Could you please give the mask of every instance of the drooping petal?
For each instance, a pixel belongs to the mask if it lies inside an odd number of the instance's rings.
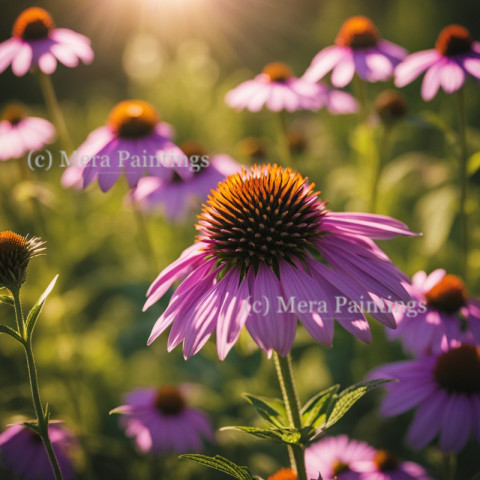
[[[224,360],[230,350],[237,340],[250,312],[250,307],[248,303],[249,291],[246,279],[240,280],[239,272],[235,271],[231,271],[226,274],[222,281],[226,283],[224,299],[219,312],[217,324],[217,349],[220,360]]]

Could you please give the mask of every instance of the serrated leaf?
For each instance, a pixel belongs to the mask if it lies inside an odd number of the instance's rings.
[[[14,302],[13,298],[7,295],[0,295],[0,302],[5,304],[7,305],[14,306]]]
[[[229,460],[218,455],[214,457],[198,454],[184,454],[179,456],[179,458],[191,460],[213,469],[223,472],[239,480],[255,480],[255,478],[246,466],[240,466]]]
[[[327,422],[324,428],[328,428],[337,422],[352,408],[354,404],[368,392],[383,385],[392,381],[391,379],[376,379],[355,384],[340,393],[334,403],[330,413],[329,413]]]
[[[3,333],[8,335],[12,337],[21,343],[23,343],[23,341],[19,334],[16,331],[9,327],[5,325],[0,325],[0,334]]]
[[[285,407],[282,401],[278,399],[271,399],[244,393],[244,398],[252,404],[260,415],[272,426],[280,428],[288,426],[288,420],[286,417]]]
[[[309,426],[315,427],[315,428],[325,423],[328,406],[333,396],[339,390],[339,385],[335,385],[318,393],[311,398],[302,409],[301,413],[302,415],[302,424]]]
[[[310,427],[305,427],[301,429],[289,428],[278,428],[268,429],[246,426],[232,426],[223,428],[220,430],[230,430],[228,429],[238,430],[263,439],[273,440],[290,445],[300,445],[305,444],[315,431]]]
[[[59,275],[57,274],[32,308],[29,313],[27,317],[26,323],[26,327],[27,337],[31,335],[41,312],[45,303],[46,299],[53,289],[57,280]]]

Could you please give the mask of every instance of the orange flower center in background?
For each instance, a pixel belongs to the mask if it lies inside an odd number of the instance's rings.
[[[339,31],[335,40],[336,45],[341,46],[346,46],[354,48],[367,48],[376,46],[380,38],[380,35],[378,30],[371,20],[363,16],[353,16],[345,21]]]
[[[127,138],[138,138],[146,136],[153,132],[159,120],[159,115],[150,103],[140,100],[127,100],[119,103],[114,107],[110,113],[108,120],[109,125],[113,129],[117,136]]]
[[[174,416],[179,414],[183,411],[186,406],[183,396],[178,388],[171,386],[164,386],[157,390],[154,402],[157,409],[163,414],[167,416]]]
[[[27,40],[35,40],[47,38],[50,32],[55,27],[52,17],[47,11],[42,8],[36,7],[30,7],[23,11],[17,18],[12,29],[12,35]]]
[[[280,259],[304,258],[309,249],[315,249],[315,240],[320,236],[319,227],[325,211],[313,184],[307,185],[307,179],[289,169],[283,169],[275,165],[265,165],[260,167],[255,166],[248,173],[244,170],[240,173],[230,176],[213,191],[208,201],[204,206],[197,229],[201,232],[198,239],[209,244],[205,248],[215,256],[219,262],[230,268],[240,267],[243,275],[252,265],[257,272],[259,264],[265,264],[276,270]]]
[[[8,122],[12,125],[17,125],[24,117],[25,119],[26,114],[24,110],[20,105],[16,104],[11,104],[5,108],[3,114],[2,119]]]
[[[471,394],[480,392],[480,348],[470,345],[465,345],[458,348],[453,349],[443,354],[438,358],[434,371],[435,378],[439,385],[451,393],[456,393]]]
[[[348,464],[338,459],[333,462],[332,468],[332,472],[334,477],[335,478],[342,473],[346,472],[350,469]]]
[[[374,461],[378,469],[383,472],[386,472],[394,470],[399,467],[399,462],[396,456],[386,450],[379,450],[374,457]]]
[[[10,231],[2,231],[0,234],[0,255],[7,254],[16,251],[24,251],[27,246],[27,242],[23,236],[14,233]]]
[[[268,478],[268,480],[297,480],[297,473],[292,470],[288,468],[285,468],[280,470],[273,475]]]
[[[435,48],[443,55],[452,55],[470,52],[473,41],[469,31],[462,26],[453,24],[446,27],[441,31],[436,41]]]
[[[289,67],[285,64],[281,62],[276,62],[266,65],[263,70],[262,73],[268,76],[270,82],[275,82],[284,83],[293,77],[293,73]]]
[[[455,313],[466,304],[467,294],[465,286],[461,279],[454,275],[448,274],[430,290],[425,294],[428,306],[434,309],[447,313]]]

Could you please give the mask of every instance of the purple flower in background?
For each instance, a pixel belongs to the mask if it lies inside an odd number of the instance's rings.
[[[388,297],[407,301],[411,299],[401,283],[406,278],[370,238],[390,239],[398,235],[415,235],[403,224],[389,217],[359,213],[335,213],[328,210],[306,179],[291,170],[272,165],[265,165],[230,176],[213,191],[203,209],[197,228],[199,232],[196,243],[184,251],[178,259],[160,273],[147,292],[146,309],[162,298],[176,280],[184,279],[174,293],[167,308],[155,325],[149,339],[149,344],[171,325],[168,347],[169,351],[183,342],[184,357],[188,358],[197,353],[216,329],[219,359],[224,359],[237,340],[244,325],[258,345],[269,354],[273,349],[285,357],[294,343],[298,317],[315,341],[331,346],[333,337],[334,317],[348,332],[365,341],[371,341],[369,326],[361,309],[349,308],[348,302],[371,301],[380,303]],[[393,314],[379,309],[371,314],[387,326],[396,328]],[[337,296],[343,299],[341,306],[337,305]]]
[[[5,467],[15,475],[27,480],[54,480],[54,474],[42,441],[39,435],[29,428],[22,425],[10,425],[0,436],[0,457]],[[64,479],[69,480],[74,478],[74,470],[67,453],[76,444],[73,434],[59,424],[51,423],[49,427],[49,436]]]
[[[170,125],[160,122],[158,114],[150,103],[139,100],[127,100],[119,103],[112,109],[106,126],[101,127],[91,132],[87,139],[70,158],[70,165],[62,179],[62,186],[78,188],[81,174],[84,189],[97,178],[100,189],[104,192],[109,191],[119,178],[124,171],[130,188],[136,187],[141,177],[146,173],[163,178],[169,178],[173,170],[183,178],[190,178],[193,174],[187,159],[180,149],[171,142],[172,131]]]
[[[77,67],[80,58],[86,65],[93,60],[94,54],[90,45],[90,40],[86,37],[69,29],[61,28],[55,28],[53,20],[50,14],[42,8],[36,7],[30,7],[23,11],[15,21],[12,31],[12,37],[0,44],[0,74],[11,64],[13,73],[18,76],[23,76],[33,67],[37,67],[46,74],[51,74],[56,70],[57,60],[69,67]]]
[[[449,25],[441,31],[436,42],[435,48],[414,53],[408,56],[395,70],[395,84],[398,88],[411,83],[427,69],[422,85],[421,94],[425,102],[433,99],[441,86],[446,93],[453,93],[462,87],[468,73],[480,81],[480,42],[474,42],[468,30],[459,25]]]
[[[190,160],[190,164],[197,166],[193,176],[189,179],[183,179],[176,172],[172,172],[171,178],[167,180],[154,177],[147,177],[140,179],[137,187],[130,195],[130,199],[137,203],[143,211],[162,210],[166,218],[171,221],[183,221],[187,215],[207,199],[212,189],[215,189],[218,183],[230,175],[240,170],[241,166],[227,155],[220,154],[210,157],[201,145],[196,142],[188,141],[179,146],[183,152]]]
[[[399,382],[386,384],[387,394],[381,407],[381,413],[386,416],[395,416],[416,407],[416,413],[408,433],[408,440],[414,448],[420,449],[427,445],[439,434],[441,450],[445,452],[459,452],[465,445],[471,433],[475,435],[477,442],[480,443],[480,348],[465,344],[438,355],[426,356],[418,359],[390,364],[377,368],[369,377],[374,378],[397,378]]]
[[[47,144],[52,142],[56,134],[54,126],[46,120],[38,117],[28,117],[20,106],[14,104],[7,107],[0,122],[0,160],[7,160],[21,157],[28,152],[34,150],[40,150]]]
[[[413,303],[404,310],[400,309],[395,313],[398,329],[387,333],[391,339],[401,338],[406,349],[416,354],[429,353],[440,353],[453,341],[468,341],[480,344],[480,301],[468,298],[467,292],[464,284],[458,277],[447,273],[442,269],[438,269],[428,275],[423,271],[418,272],[413,276],[411,285],[406,285],[406,289],[410,292]]]
[[[188,407],[181,389],[171,386],[164,386],[159,389],[146,389],[131,391],[126,398],[126,404],[117,408],[113,412],[122,414],[120,422],[124,428],[127,436],[135,438],[135,443],[141,452],[154,454],[164,454],[198,452],[202,450],[205,440],[213,441],[213,431],[210,421],[204,413],[196,409]]]
[[[354,113],[358,107],[355,100],[350,94],[332,89],[324,85],[316,84],[294,76],[289,67],[282,63],[276,62],[267,65],[253,80],[247,80],[226,94],[226,101],[229,106],[240,110],[246,108],[253,112],[258,112],[264,107],[275,112],[285,110],[292,112],[299,110],[318,110],[324,107],[328,108],[333,113]]]
[[[341,88],[350,83],[356,73],[363,79],[369,82],[386,81],[392,76],[394,68],[408,54],[405,49],[397,45],[382,39],[376,27],[371,20],[363,16],[355,16],[349,18],[345,21],[336,37],[335,44],[324,49],[315,56],[302,78],[314,82],[319,80],[332,70],[331,81],[334,86]]]
[[[316,442],[307,448],[305,454],[305,462],[309,479],[317,479],[320,473],[323,480],[358,480],[361,478],[359,473],[353,467],[354,463],[359,461],[370,462],[374,460],[376,452],[374,448],[363,442],[351,440],[345,435],[340,435],[335,437],[328,437]]]
[[[433,480],[428,476],[426,471],[419,465],[413,462],[400,462],[396,456],[387,450],[380,450],[375,453],[374,458],[367,461],[359,461],[355,463],[355,467],[359,473],[359,480]]]

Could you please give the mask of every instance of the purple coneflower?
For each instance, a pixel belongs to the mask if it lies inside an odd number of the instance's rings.
[[[395,85],[399,88],[411,83],[427,69],[422,85],[421,93],[423,100],[428,101],[433,99],[441,86],[446,93],[452,93],[458,90],[463,86],[467,73],[480,80],[480,42],[474,42],[468,30],[461,25],[449,25],[441,31],[436,41],[435,48],[414,53],[408,56],[395,70]]]
[[[413,462],[402,462],[393,454],[386,450],[380,450],[375,453],[374,458],[367,461],[359,461],[354,465],[359,473],[359,480],[432,480],[421,466]],[[344,477],[339,477],[340,480]]]
[[[164,454],[198,452],[202,450],[205,440],[213,441],[213,431],[210,421],[204,413],[196,409],[188,407],[183,394],[180,389],[172,386],[164,386],[158,389],[146,389],[131,391],[126,398],[126,404],[117,408],[114,412],[122,414],[121,424],[125,429],[127,436],[135,438],[135,443],[141,452],[154,454]]]
[[[211,190],[215,188],[219,182],[241,169],[240,165],[227,155],[219,154],[210,157],[205,149],[196,142],[191,141],[181,144],[180,148],[189,160],[191,165],[195,168],[193,177],[184,180],[177,172],[172,172],[170,179],[166,180],[155,177],[147,177],[140,179],[137,187],[131,194],[131,199],[139,205],[142,210],[151,211],[161,208],[166,218],[171,221],[181,221],[202,202],[206,200]]]
[[[200,216],[197,242],[182,253],[179,259],[166,268],[153,283],[147,293],[146,309],[159,300],[176,280],[186,277],[171,298],[169,305],[152,330],[149,344],[171,325],[168,347],[169,351],[183,342],[184,357],[189,358],[200,350],[216,329],[218,355],[223,360],[245,326],[258,345],[269,353],[274,350],[283,356],[288,354],[294,341],[298,317],[315,341],[328,345],[332,343],[334,317],[347,330],[365,342],[371,340],[369,326],[360,308],[348,308],[347,304],[367,300],[381,303],[384,298],[409,300],[409,295],[401,284],[405,277],[370,238],[389,239],[399,235],[413,235],[404,224],[389,217],[359,213],[334,213],[328,210],[306,179],[291,170],[272,165],[265,165],[230,176],[213,191]],[[396,328],[393,314],[379,309],[371,314],[387,326]]]
[[[51,74],[56,70],[57,60],[69,67],[77,67],[80,58],[86,65],[93,60],[94,54],[90,45],[90,40],[86,37],[69,29],[61,28],[55,28],[53,20],[50,14],[42,8],[36,7],[30,7],[23,11],[15,21],[12,31],[12,37],[0,44],[0,74],[11,64],[13,73],[18,76],[23,76],[33,67],[37,67],[46,74]]]
[[[0,160],[7,160],[21,157],[28,152],[34,150],[41,150],[47,144],[52,142],[55,136],[55,128],[51,123],[44,119],[36,117],[29,117],[20,106],[13,104],[5,109],[0,125]]]
[[[54,474],[42,441],[39,435],[32,430],[22,425],[10,425],[0,436],[0,456],[6,468],[11,471],[14,475],[26,480],[54,480]],[[74,478],[74,471],[72,463],[67,453],[75,444],[74,436],[70,431],[58,424],[51,423],[49,427],[49,436],[64,479],[68,480]]]
[[[423,271],[417,272],[412,279],[412,285],[405,285],[412,298],[413,303],[405,309],[399,309],[396,315],[398,329],[389,333],[390,338],[401,338],[406,349],[417,354],[432,352],[441,353],[445,347],[453,341],[467,341],[474,342],[480,345],[480,301],[468,298],[467,292],[462,280],[454,275],[448,274],[442,269],[438,269],[428,275]]]
[[[336,90],[320,84],[313,83],[301,78],[296,77],[287,65],[279,62],[275,62],[267,65],[262,72],[252,80],[245,81],[234,89],[227,93],[226,101],[229,106],[240,110],[246,108],[253,112],[258,112],[263,106],[272,111],[277,112],[284,110],[291,112],[299,110],[318,110],[325,107],[333,113],[354,113],[357,108],[357,102],[350,94]]]
[[[363,16],[355,16],[347,19],[343,24],[335,40],[335,45],[327,47],[318,53],[303,76],[307,81],[317,81],[324,77],[329,71],[333,70],[331,80],[333,86],[341,88],[350,83],[356,73],[363,79],[369,82],[385,81],[392,76],[394,68],[408,54],[405,49],[397,45],[382,39],[378,30],[371,20]]]
[[[360,475],[353,466],[358,461],[366,462],[373,461],[376,453],[375,449],[363,442],[351,440],[345,435],[340,435],[336,437],[328,437],[317,442],[308,447],[305,452],[305,461],[309,479],[317,479],[320,473],[323,480],[360,480]]]
[[[71,159],[71,164],[62,181],[64,186],[78,186],[80,171],[82,175],[84,189],[97,178],[100,189],[104,192],[109,191],[124,171],[130,188],[136,187],[141,177],[146,173],[166,179],[174,171],[184,178],[189,178],[192,174],[181,150],[170,141],[172,131],[170,126],[160,121],[159,116],[153,106],[146,102],[139,100],[126,100],[117,104],[110,113],[107,125],[94,130],[74,154]]]
[[[424,447],[439,434],[441,450],[445,452],[458,452],[463,448],[472,431],[480,444],[480,348],[467,344],[452,348],[439,355],[426,356],[418,359],[390,364],[378,368],[371,374],[371,378],[394,378],[400,381],[386,385],[387,393],[381,408],[381,413],[386,416],[394,416],[416,407],[416,413],[408,433],[408,439],[412,446],[419,449]]]

